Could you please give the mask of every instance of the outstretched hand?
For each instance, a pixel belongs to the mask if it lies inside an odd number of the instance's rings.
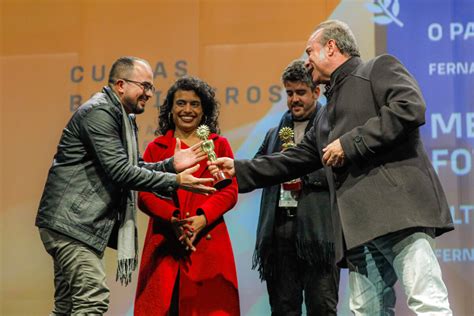
[[[211,183],[215,180],[212,178],[197,178],[191,175],[199,169],[199,164],[194,166],[183,171],[177,175],[177,181],[181,189],[196,193],[208,195],[216,191],[216,189],[212,187],[205,185],[207,183]]]
[[[174,154],[173,164],[176,172],[180,172],[194,165],[198,162],[206,158],[206,154],[201,148],[202,141],[186,149],[181,149],[181,140],[178,138],[176,138],[176,144]]]
[[[210,161],[207,162],[209,171],[212,175],[216,174],[219,170],[221,170],[233,177],[235,176],[234,160],[230,158],[226,157],[221,157],[212,162]]]

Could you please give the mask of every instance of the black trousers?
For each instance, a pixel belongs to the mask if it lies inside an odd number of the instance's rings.
[[[311,266],[297,258],[296,247],[296,218],[286,216],[285,213],[277,211],[276,220],[274,230],[274,237],[275,257],[278,261],[277,267],[272,275],[266,278],[267,288],[271,305],[272,315],[279,316],[301,315],[302,311],[302,304],[304,300],[308,315],[337,315],[338,290],[339,286],[340,269],[335,266],[331,271],[324,271],[316,266]]]

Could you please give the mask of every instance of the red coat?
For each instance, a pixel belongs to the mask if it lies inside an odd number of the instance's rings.
[[[234,178],[231,185],[209,196],[191,193],[183,190],[176,191],[179,204],[144,191],[139,194],[139,208],[150,216],[139,272],[139,276],[135,302],[135,315],[167,315],[170,305],[174,285],[179,271],[179,313],[184,316],[193,315],[240,315],[236,268],[231,243],[223,217],[237,202],[238,188]],[[207,219],[207,225],[200,233],[201,238],[195,241],[196,252],[191,253],[183,251],[181,246],[171,229],[170,222],[173,212],[179,210],[181,219],[196,215],[197,209],[202,209]],[[144,154],[144,160],[150,162],[163,160],[173,155],[176,141],[171,130],[166,135],[158,137],[149,144]],[[216,156],[221,157],[234,157],[227,139],[212,133],[209,138],[214,141]],[[212,177],[207,169],[206,159],[200,162],[201,168],[193,175],[197,177]],[[182,148],[188,147],[182,142]]]

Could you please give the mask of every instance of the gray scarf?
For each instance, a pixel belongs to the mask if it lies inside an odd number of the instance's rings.
[[[120,214],[120,224],[118,232],[118,243],[117,247],[118,255],[118,266],[116,280],[120,280],[121,284],[127,286],[131,280],[132,272],[136,269],[138,260],[137,258],[138,252],[137,230],[136,225],[136,210],[137,192],[129,190],[125,191],[127,195],[125,208],[123,213]],[[135,125],[135,118],[134,114],[127,115],[122,105],[123,123],[125,133],[128,157],[131,165],[136,166],[138,162],[138,156],[137,141]]]

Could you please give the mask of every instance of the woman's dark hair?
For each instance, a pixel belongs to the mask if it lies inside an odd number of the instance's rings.
[[[218,122],[219,110],[219,103],[215,97],[215,89],[197,77],[186,76],[177,80],[169,89],[166,97],[162,105],[160,106],[158,118],[158,127],[155,132],[156,135],[164,135],[169,130],[175,130],[175,125],[170,114],[173,104],[175,94],[178,90],[187,91],[194,91],[200,99],[203,112],[203,117],[200,123],[207,125],[212,133],[220,133]]]

